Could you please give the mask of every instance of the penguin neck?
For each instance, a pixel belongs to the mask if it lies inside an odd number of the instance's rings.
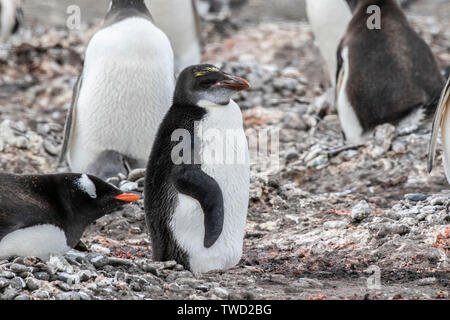
[[[104,27],[106,27],[130,17],[140,17],[145,18],[153,22],[153,19],[150,12],[145,4],[144,0],[112,0],[110,3],[110,7],[106,16],[105,19]]]

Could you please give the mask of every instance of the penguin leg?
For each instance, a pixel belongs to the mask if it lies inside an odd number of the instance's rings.
[[[104,180],[108,179],[108,178],[117,176],[120,172],[126,176],[128,175],[128,170],[125,157],[117,151],[107,150],[101,153],[87,168],[87,173],[94,175]]]
[[[173,182],[177,190],[181,193],[189,196],[197,200],[200,204],[205,216],[204,222],[205,228],[205,233],[204,244],[205,248],[209,248],[216,242],[223,230],[224,216],[224,206],[223,195],[220,187],[214,179],[202,171],[198,165],[175,165],[171,175]]]

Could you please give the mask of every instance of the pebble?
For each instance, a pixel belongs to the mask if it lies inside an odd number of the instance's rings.
[[[120,190],[123,192],[127,192],[134,191],[138,190],[139,187],[137,183],[135,182],[127,182],[120,186]]]
[[[229,292],[225,289],[220,287],[216,287],[210,292],[220,298],[224,299],[228,299],[229,295]]]
[[[140,168],[142,169],[135,169],[130,172],[128,176],[128,181],[132,182],[136,182],[140,179],[145,177],[146,173],[146,169],[144,168]]]
[[[22,278],[18,277],[15,277],[8,282],[10,282],[10,286],[15,289],[20,290],[24,289],[26,287],[26,283],[25,282]]]
[[[328,221],[324,223],[323,226],[326,229],[335,229],[342,228],[348,225],[349,224],[345,221]]]
[[[361,200],[352,210],[352,212],[351,217],[353,221],[358,222],[362,221],[370,215],[372,211],[369,205],[365,200]]]
[[[61,293],[56,295],[56,300],[81,300],[81,296],[80,293],[72,291],[71,292],[67,292]]]
[[[28,271],[28,267],[24,265],[15,263],[14,263],[10,266],[10,270],[15,273],[18,274]]]
[[[437,283],[437,279],[433,277],[429,277],[431,278],[427,278],[421,279],[418,281],[418,285],[421,286],[427,286],[432,285]]]
[[[34,278],[30,278],[32,277],[26,279],[26,285],[29,290],[32,291],[38,290],[40,287],[40,281]]]
[[[48,281],[50,280],[50,275],[46,272],[36,272],[35,274],[34,272],[34,277],[39,280]]]
[[[8,286],[9,286],[10,282],[9,280],[4,278],[0,278],[0,290]]]
[[[419,194],[407,194],[406,197],[407,199],[415,202],[422,201],[426,200],[428,197],[427,195],[418,193]]]
[[[25,294],[21,294],[17,295],[14,299],[15,300],[19,300],[24,301],[31,300],[30,296]]]

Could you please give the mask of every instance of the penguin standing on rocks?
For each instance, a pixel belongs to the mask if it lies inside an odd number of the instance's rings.
[[[367,134],[378,125],[388,122],[408,127],[419,124],[422,119],[434,113],[444,81],[441,75],[435,58],[429,47],[412,28],[409,24],[406,17],[395,0],[346,0],[354,13],[345,35],[340,44],[338,51],[338,62],[336,96],[336,103],[342,129],[347,140],[352,143],[361,143]],[[374,4],[380,11],[379,17],[380,27],[369,28],[368,19],[372,16],[367,13],[368,8]]]
[[[125,203],[139,200],[139,195],[125,193],[98,178],[84,174],[26,175],[0,174],[0,257],[21,256],[36,256],[45,259],[52,253],[64,253],[77,245],[86,227],[97,219],[121,208]]]
[[[86,172],[106,180],[112,172],[125,174],[131,169],[145,166],[158,126],[170,106],[174,87],[173,51],[166,35],[153,23],[152,18],[143,0],[112,0],[102,29],[93,36],[87,48],[83,69],[74,89],[72,105],[67,118],[63,145],[60,160],[63,161],[66,156],[71,170],[75,172]]]
[[[189,66],[199,64],[201,60],[201,42],[200,19],[197,11],[196,0],[149,0],[148,5],[157,26],[163,30],[171,42],[174,53],[175,65],[175,72],[177,74]]]
[[[428,171],[431,173],[434,164],[437,140],[439,131],[441,128],[441,132],[443,147],[443,163],[446,177],[450,185],[450,76],[442,93],[435,116],[429,149],[428,160]]]
[[[21,0],[0,0],[0,43],[6,41],[10,36],[18,31],[20,27],[23,23],[23,12],[21,8]]]
[[[212,270],[232,268],[241,259],[249,195],[249,159],[247,142],[243,127],[242,114],[239,107],[230,97],[238,91],[248,89],[250,85],[245,80],[225,73],[211,65],[198,65],[189,67],[180,74],[175,91],[173,105],[162,122],[149,159],[145,187],[145,208],[147,225],[152,239],[153,257],[156,261],[175,260],[194,273],[203,273]]]
[[[340,42],[345,33],[352,16],[350,9],[345,0],[307,0],[306,3],[307,14],[313,33],[315,37],[315,41],[320,50],[322,56],[326,62],[329,76],[332,85],[335,86],[336,79],[337,57],[336,53]]]

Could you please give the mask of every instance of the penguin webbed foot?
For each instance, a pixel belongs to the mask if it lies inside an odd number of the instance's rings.
[[[189,196],[197,200],[200,204],[205,215],[204,224],[205,228],[204,247],[209,248],[213,246],[222,233],[224,220],[224,210],[223,195],[220,187],[214,179],[202,171],[198,165],[186,165],[184,164],[175,166],[172,172],[172,179],[177,190],[181,193]]]

